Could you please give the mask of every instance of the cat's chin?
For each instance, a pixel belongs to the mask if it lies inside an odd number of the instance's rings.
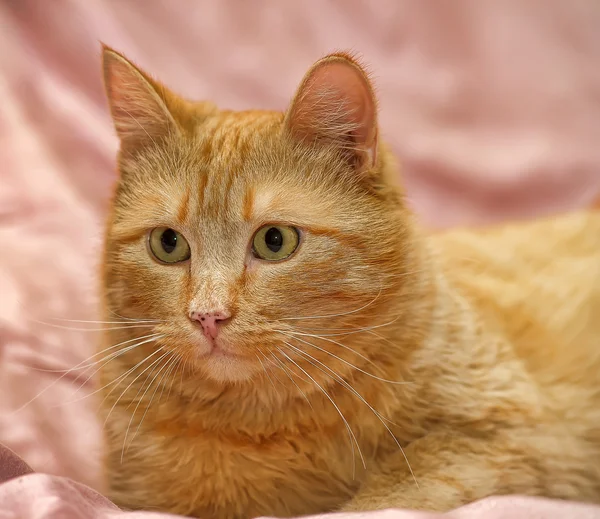
[[[256,370],[255,366],[245,358],[241,356],[219,352],[214,352],[202,357],[199,361],[205,374],[215,381],[222,383],[238,383],[248,381],[252,378]]]

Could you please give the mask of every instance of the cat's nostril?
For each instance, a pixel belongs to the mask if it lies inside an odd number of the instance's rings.
[[[197,321],[202,327],[204,334],[207,338],[214,339],[216,338],[219,332],[219,325],[230,319],[231,315],[229,312],[225,311],[205,312],[197,311],[192,311],[189,318],[193,321]]]

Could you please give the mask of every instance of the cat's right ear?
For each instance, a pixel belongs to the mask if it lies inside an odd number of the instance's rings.
[[[325,146],[338,152],[360,173],[366,176],[376,163],[377,159],[378,128],[377,121],[377,103],[370,80],[363,66],[352,56],[346,53],[336,53],[325,57],[313,65],[304,78],[286,114],[285,127],[294,138],[314,146]]]
[[[114,125],[121,142],[122,149],[131,151],[155,143],[160,139],[170,133],[179,131],[179,127],[169,108],[169,96],[174,96],[164,86],[156,82],[122,55],[109,47],[103,45],[102,54],[102,61],[105,87]]]

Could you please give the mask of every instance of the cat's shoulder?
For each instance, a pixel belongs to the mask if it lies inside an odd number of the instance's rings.
[[[509,222],[493,226],[460,228],[439,232],[430,233],[429,238],[436,253],[445,262],[456,268],[464,266],[476,270],[478,266],[485,271],[494,265],[499,269],[510,271],[522,269],[528,271],[547,264],[551,261],[558,262],[600,256],[600,210],[584,210],[562,214],[552,215],[530,220]]]
[[[561,365],[563,378],[575,380],[582,384],[587,380],[596,384],[600,365],[597,345],[600,334],[600,210],[588,210],[546,217],[526,222],[515,222],[483,229],[460,229],[431,235],[432,248],[438,256],[446,278],[471,302],[485,321],[501,326],[521,358],[525,359],[532,372],[541,373],[548,368],[550,380],[556,373],[555,366]]]

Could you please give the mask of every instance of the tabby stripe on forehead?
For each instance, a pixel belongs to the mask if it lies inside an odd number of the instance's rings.
[[[229,209],[230,193],[234,180],[235,180],[237,168],[233,167],[228,169],[226,182],[223,195],[224,200],[223,203],[223,212],[227,212]]]
[[[177,214],[177,220],[180,225],[183,225],[187,219],[189,212],[190,199],[191,195],[190,190],[186,188],[186,191],[179,207]]]
[[[243,212],[242,210],[243,217],[246,222],[250,221],[252,217],[254,207],[255,191],[254,186],[249,185],[246,189],[244,198],[243,207]]]
[[[237,131],[231,144],[230,149],[231,156],[227,158],[230,163],[226,183],[223,194],[224,199],[223,210],[228,212],[229,208],[230,194],[234,181],[238,177],[244,166],[244,162],[250,148],[248,136],[243,135],[241,132]]]
[[[208,180],[208,175],[209,175],[208,171],[204,171],[200,173],[200,177],[198,187],[198,208],[202,208],[204,205],[204,201],[207,188]]]

